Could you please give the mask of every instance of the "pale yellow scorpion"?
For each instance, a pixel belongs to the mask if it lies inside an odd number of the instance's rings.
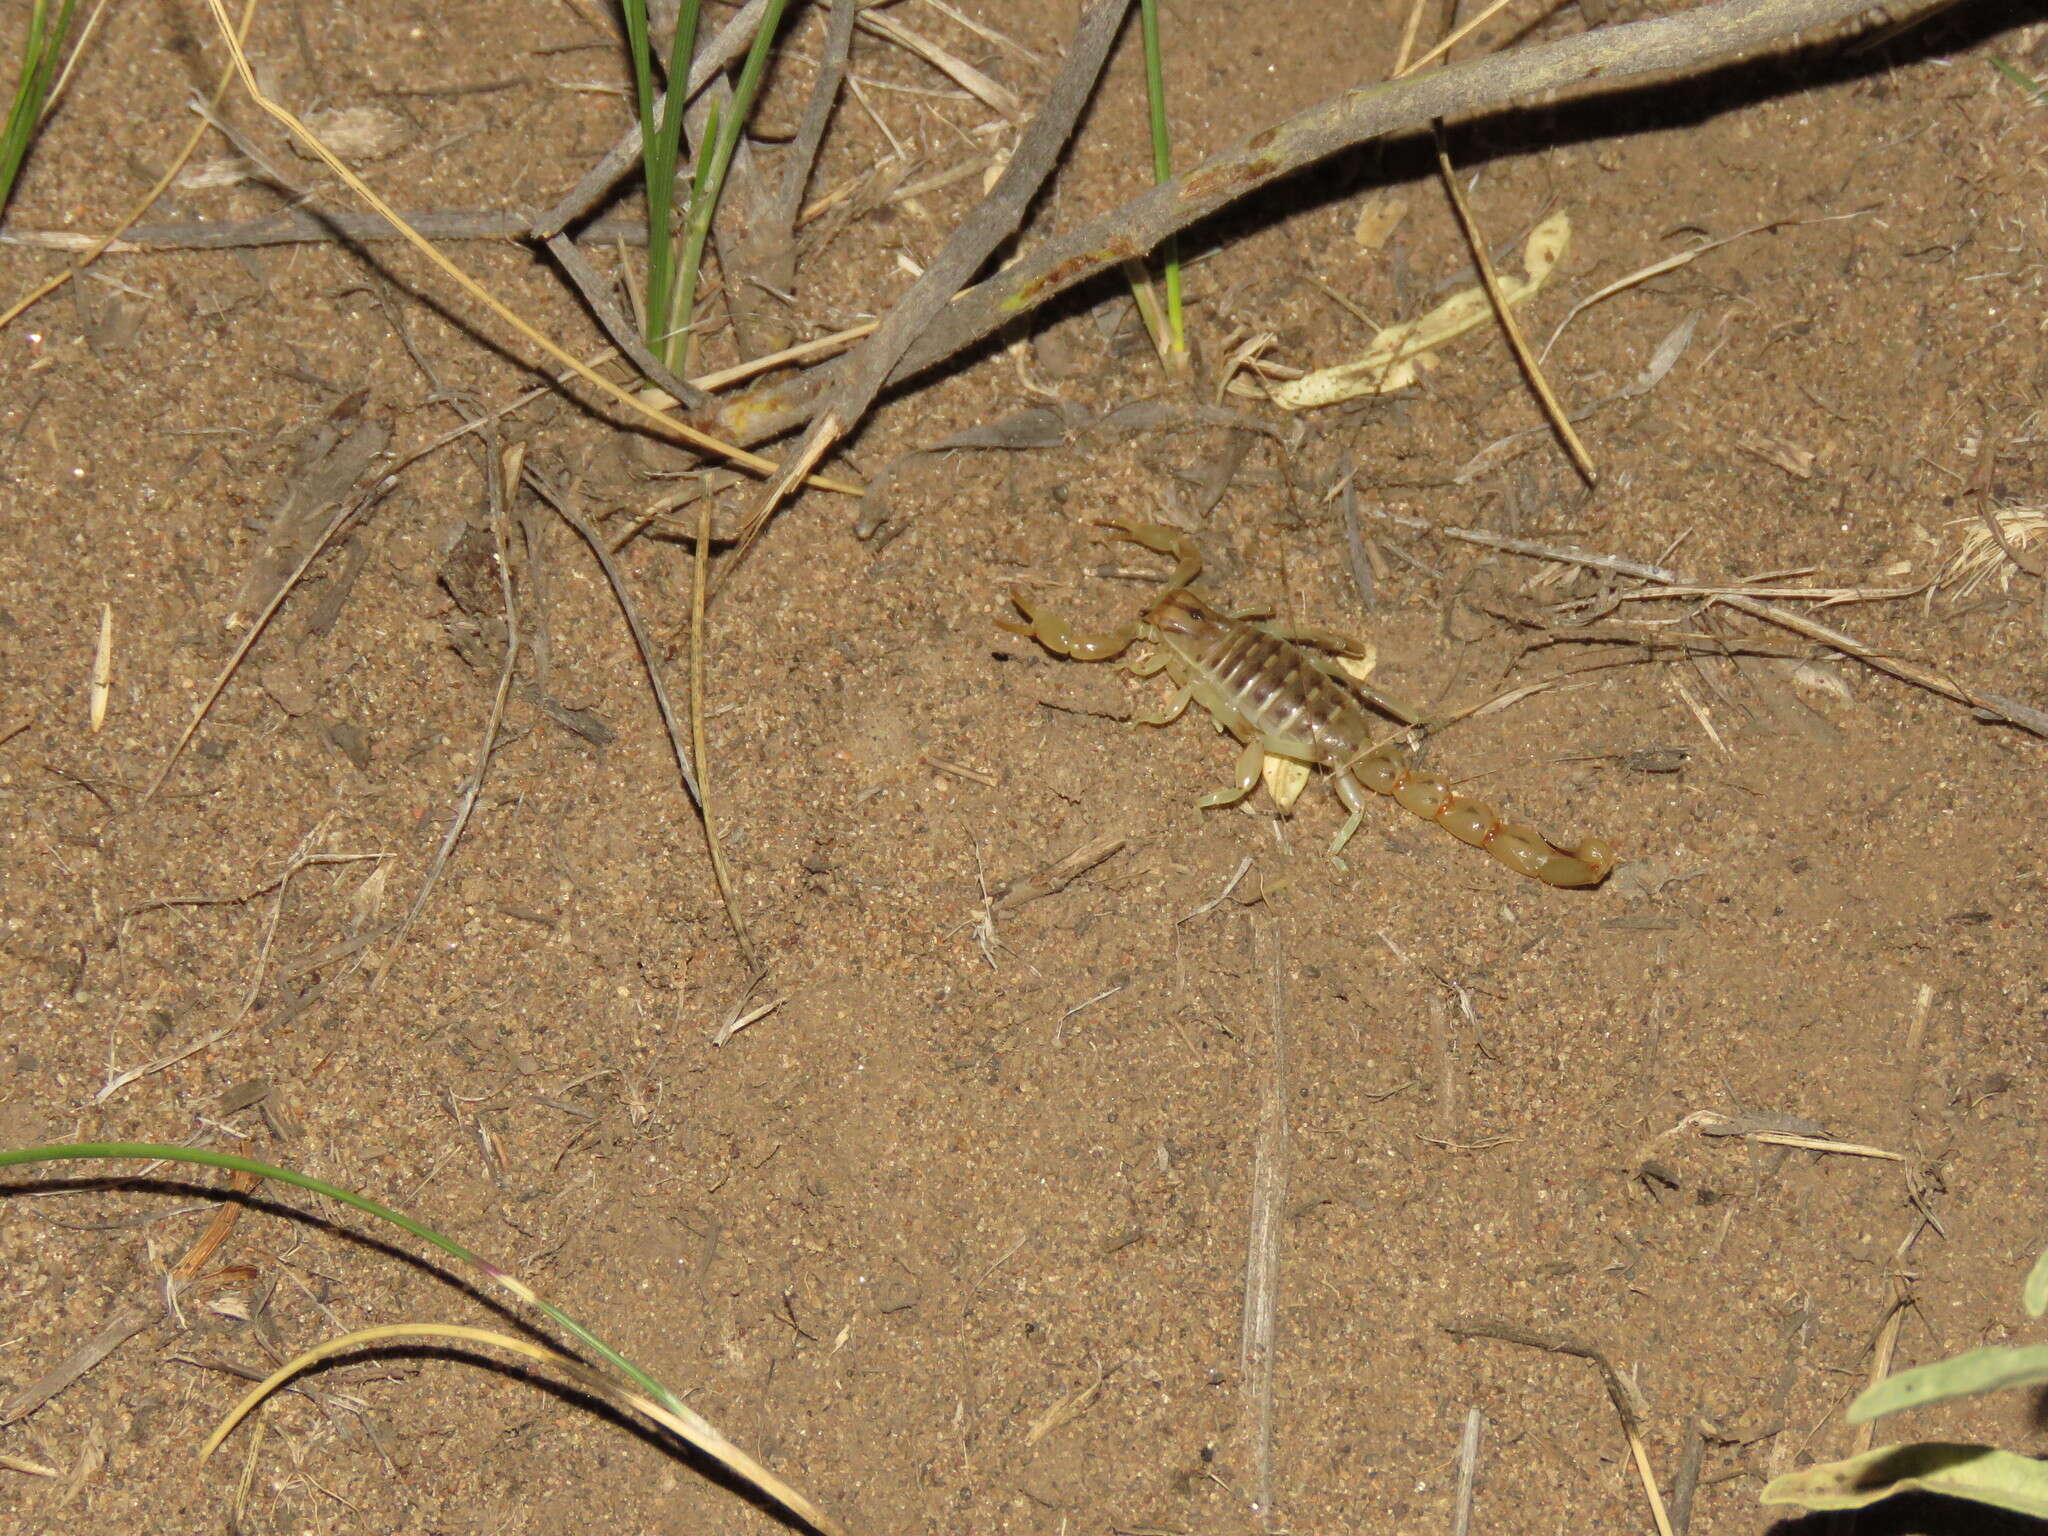
[[[1358,701],[1362,697],[1408,726],[1419,723],[1413,712],[1337,669],[1336,662],[1303,646],[1340,655],[1357,653],[1350,643],[1329,634],[1261,624],[1223,613],[1189,589],[1203,562],[1186,535],[1165,525],[1104,521],[1117,537],[1178,560],[1174,573],[1141,618],[1108,633],[1085,634],[1014,589],[1010,598],[1030,622],[998,619],[999,627],[1035,640],[1058,655],[1084,661],[1112,660],[1140,639],[1155,645],[1151,654],[1128,665],[1139,676],[1165,675],[1178,691],[1162,713],[1136,716],[1134,723],[1165,726],[1196,702],[1244,745],[1231,785],[1200,798],[1201,807],[1234,804],[1254,790],[1269,756],[1328,769],[1336,794],[1351,813],[1331,852],[1339,850],[1362,819],[1370,791],[1388,797],[1522,874],[1557,887],[1594,886],[1606,877],[1616,859],[1608,843],[1591,837],[1570,850],[1553,845],[1532,828],[1502,822],[1490,806],[1459,794],[1390,745],[1373,746],[1374,726]]]

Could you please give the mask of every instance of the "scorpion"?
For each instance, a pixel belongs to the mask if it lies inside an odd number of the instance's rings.
[[[1028,622],[999,617],[997,626],[1035,641],[1057,655],[1081,661],[1114,660],[1139,640],[1152,644],[1150,653],[1127,664],[1136,677],[1164,675],[1178,690],[1161,712],[1133,716],[1132,724],[1166,726],[1198,702],[1221,729],[1245,743],[1230,784],[1199,799],[1202,808],[1239,803],[1257,787],[1268,758],[1328,769],[1335,794],[1351,814],[1330,850],[1337,854],[1362,820],[1372,792],[1387,797],[1521,874],[1560,888],[1599,885],[1616,859],[1608,843],[1591,837],[1572,848],[1556,847],[1533,828],[1503,822],[1489,805],[1457,793],[1389,744],[1373,745],[1373,723],[1359,702],[1363,699],[1408,727],[1422,723],[1415,712],[1340,669],[1339,657],[1361,655],[1356,644],[1322,631],[1251,622],[1256,615],[1226,615],[1189,588],[1203,567],[1200,553],[1180,529],[1119,519],[1099,522],[1112,536],[1174,559],[1178,566],[1141,617],[1107,633],[1084,633],[1014,588],[1009,597]]]

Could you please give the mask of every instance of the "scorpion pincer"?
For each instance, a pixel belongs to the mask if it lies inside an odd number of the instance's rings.
[[[1356,647],[1337,636],[1260,624],[1221,612],[1188,588],[1201,569],[1201,556],[1180,530],[1119,520],[1101,523],[1121,538],[1178,560],[1176,571],[1140,619],[1105,634],[1083,634],[1021,592],[1010,598],[1029,622],[999,619],[998,626],[1035,640],[1058,655],[1085,661],[1111,660],[1142,639],[1155,649],[1129,667],[1139,677],[1163,673],[1178,691],[1162,713],[1136,716],[1134,723],[1165,725],[1196,703],[1244,745],[1231,785],[1200,798],[1203,807],[1238,803],[1256,787],[1268,755],[1328,769],[1336,794],[1351,813],[1331,852],[1339,851],[1361,820],[1372,793],[1386,796],[1519,873],[1560,888],[1598,885],[1616,859],[1607,842],[1589,838],[1573,848],[1556,847],[1532,828],[1503,822],[1489,805],[1459,794],[1390,745],[1373,746],[1375,732],[1360,697],[1407,725],[1420,723],[1412,711],[1345,675],[1322,653],[1356,654]]]

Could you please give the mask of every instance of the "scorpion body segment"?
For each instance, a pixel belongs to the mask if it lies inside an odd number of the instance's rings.
[[[1335,673],[1334,664],[1296,642],[1342,651],[1345,643],[1323,635],[1295,635],[1223,613],[1186,587],[1201,565],[1192,545],[1176,529],[1117,521],[1106,525],[1128,540],[1180,560],[1171,582],[1138,621],[1103,635],[1082,635],[1020,593],[1012,599],[1031,622],[998,621],[1063,655],[1082,660],[1108,660],[1142,639],[1157,649],[1132,669],[1142,675],[1164,673],[1178,693],[1162,714],[1139,717],[1142,724],[1166,724],[1195,702],[1244,745],[1230,786],[1201,798],[1204,807],[1238,802],[1256,788],[1267,755],[1326,768],[1340,800],[1352,814],[1335,846],[1341,849],[1375,794],[1385,796],[1522,874],[1558,887],[1598,885],[1615,863],[1611,848],[1595,838],[1570,849],[1555,847],[1532,828],[1504,823],[1488,804],[1460,795],[1391,746],[1373,746],[1374,724],[1358,700],[1361,695],[1405,724],[1418,723],[1411,709]]]

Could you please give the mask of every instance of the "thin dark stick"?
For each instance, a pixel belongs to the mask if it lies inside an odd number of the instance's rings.
[[[546,249],[575,285],[610,340],[626,355],[645,377],[693,412],[708,407],[711,397],[682,380],[657,358],[629,319],[618,310],[602,278],[589,265],[573,241],[566,235],[557,234],[546,241]]]
[[[1071,44],[1043,105],[1024,133],[996,185],[957,226],[922,275],[835,373],[836,385],[787,463],[798,472],[782,474],[768,486],[742,535],[743,554],[787,494],[834,443],[859,424],[902,358],[998,245],[1017,231],[1031,202],[1050,173],[1088,101],[1129,7],[1129,0],[1097,0],[1078,24]]]
[[[202,100],[195,97],[187,105],[273,184],[274,189],[288,196],[294,205],[310,201],[313,194],[282,173],[264,152],[235,126]]]
[[[260,613],[250,621],[248,628],[143,792],[139,804],[147,805],[160,789],[182,753],[246,657],[315,560],[330,547],[342,531],[368,512],[398,482],[395,472],[381,477],[339,506],[301,561],[281,584]]]
[[[831,0],[831,12],[823,56],[798,131],[787,153],[783,180],[767,207],[768,220],[781,240],[792,241],[796,220],[800,212],[819,149],[840,92],[850,52],[850,40],[860,7],[857,0]]]
[[[1622,1427],[1659,1536],[1673,1536],[1662,1497],[1652,1476],[1642,1438],[1641,1421],[1630,1386],[1603,1352],[1580,1340],[1564,1334],[1547,1334],[1495,1319],[1476,1319],[1444,1325],[1444,1331],[1459,1338],[1480,1337],[1492,1338],[1539,1350],[1577,1356],[1593,1362],[1598,1368]]]
[[[1688,1420],[1685,1439],[1674,1482],[1670,1513],[1674,1536],[1688,1536],[1694,1500],[1703,1465],[1706,1442],[1699,1418],[1696,1414]]]
[[[108,253],[123,254],[146,250],[189,250],[246,248],[296,244],[389,242],[405,238],[381,216],[340,209],[319,210],[300,208],[257,219],[241,221],[198,220],[135,225],[106,247]],[[525,240],[533,215],[517,210],[426,210],[402,215],[412,227],[431,240],[442,243],[471,240]],[[90,234],[0,226],[0,244],[65,251],[89,251],[100,239]],[[577,239],[594,243],[645,246],[647,235],[644,221],[620,218],[595,221],[579,230]]]
[[[563,492],[529,466],[525,472],[525,482],[544,498],[591,549],[609,583],[619,605],[645,669],[684,784],[695,809],[702,811],[702,800],[695,774],[683,741],[683,734],[657,661],[658,654],[646,632],[623,578],[602,538],[574,512]]]
[[[653,647],[622,575],[602,539],[571,507],[564,493],[528,467],[525,479],[586,543],[605,574],[626,621],[647,676],[684,786],[700,820],[718,889],[744,963],[755,976],[763,974],[732,893],[710,808],[695,771]],[[701,593],[701,564],[696,587]],[[704,559],[704,548],[700,542],[699,559]],[[701,603],[694,611],[701,616]],[[701,646],[701,629],[696,640]]]
[[[1196,168],[1077,228],[1045,240],[999,274],[963,292],[897,362],[886,381],[896,383],[960,352],[1010,321],[1102,271],[1148,252],[1161,241],[1295,171],[1372,139],[1424,127],[1433,118],[1462,119],[1579,86],[1600,93],[1629,78],[1713,65],[1805,31],[1840,23],[1871,9],[1865,0],[1727,0],[1676,15],[1611,26],[1548,44],[1521,48],[1391,82],[1360,86],[1261,131]],[[720,430],[742,442],[759,442],[800,426],[824,408],[821,402],[854,363],[844,360],[728,401],[720,411]]]
[[[506,468],[516,476],[525,452],[522,445],[501,452],[494,429],[486,433],[486,485],[497,563],[501,599],[505,608],[506,643],[502,664],[472,773],[463,788],[447,830],[431,859],[410,907],[393,931],[386,955],[369,985],[373,994],[380,991],[399,957],[401,945],[425,908],[473,814],[497,748],[523,642],[511,574],[509,541],[506,529]],[[518,489],[515,477],[510,491]]]
[[[1600,1372],[1611,1402],[1626,1431],[1639,1435],[1642,1426],[1629,1391],[1620,1374],[1604,1352],[1570,1335],[1545,1333],[1497,1319],[1475,1318],[1442,1325],[1443,1331],[1457,1338],[1490,1338],[1542,1351],[1576,1356],[1592,1362]]]
[[[1497,324],[1540,407],[1542,415],[1588,485],[1596,485],[1599,478],[1594,462],[1572,425],[1570,414],[1557,396],[1525,336],[1520,321],[1502,295],[1499,278],[1484,235],[1458,183],[1443,123],[1439,118],[1430,124],[1442,183],[1473,258],[1474,264]]]

